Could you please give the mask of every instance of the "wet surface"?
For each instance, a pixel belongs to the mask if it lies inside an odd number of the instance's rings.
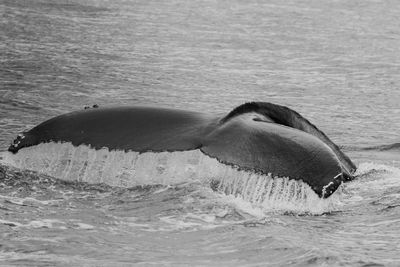
[[[56,115],[94,105],[143,105],[173,107],[209,113],[225,114],[246,101],[266,101],[288,106],[297,111],[316,125],[344,150],[359,167],[357,180],[345,185],[325,203],[314,201],[295,210],[297,202],[259,202],[213,191],[207,183],[195,181],[125,188],[85,183],[72,176],[65,182],[37,173],[0,164],[0,262],[5,265],[35,266],[105,265],[128,266],[134,265],[209,266],[347,266],[399,266],[400,174],[400,155],[398,150],[400,121],[400,76],[400,4],[395,1],[217,1],[129,1],[17,1],[0,1],[0,55],[0,150],[5,150],[18,133]]]

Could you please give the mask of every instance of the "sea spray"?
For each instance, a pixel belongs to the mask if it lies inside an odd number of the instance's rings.
[[[62,180],[95,183],[104,183],[112,186],[127,187],[156,184],[169,185],[191,181],[199,181],[208,184],[216,182],[215,190],[236,199],[235,201],[243,201],[248,203],[253,207],[259,208],[267,212],[281,210],[305,213],[314,213],[318,214],[336,209],[334,204],[338,202],[338,193],[327,199],[320,199],[311,188],[302,181],[294,180],[288,178],[247,171],[234,166],[222,164],[215,159],[207,156],[199,150],[168,152],[149,152],[141,153],[130,151],[111,151],[106,148],[96,150],[84,145],[74,146],[69,143],[44,143],[36,146],[22,149],[16,154],[6,152],[2,155],[3,161],[18,168],[36,171]]]
[[[326,199],[319,198],[311,188],[303,182],[298,180],[293,180],[286,177],[273,177],[271,174],[267,175],[257,174],[253,173],[249,174],[244,171],[237,171],[242,174],[234,177],[224,176],[221,180],[217,190],[225,193],[227,201],[232,203],[237,206],[241,210],[258,217],[262,217],[269,212],[292,212],[298,214],[320,214],[336,210],[340,204],[340,193],[336,193]],[[339,188],[338,192],[342,191]]]

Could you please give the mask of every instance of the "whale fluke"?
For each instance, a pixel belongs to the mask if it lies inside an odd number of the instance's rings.
[[[321,197],[329,197],[343,181],[351,180],[356,167],[346,155],[321,131],[298,113],[284,106],[263,102],[252,102],[241,105],[222,117],[210,114],[172,109],[145,107],[107,107],[86,109],[62,115],[46,121],[19,136],[9,148],[11,153],[23,153],[23,148],[50,142],[67,142],[75,146],[86,145],[94,149],[106,148],[110,150],[125,151],[132,151],[140,153],[154,152],[199,150],[208,156],[216,159],[222,164],[233,166],[247,171],[299,180],[306,183]]]

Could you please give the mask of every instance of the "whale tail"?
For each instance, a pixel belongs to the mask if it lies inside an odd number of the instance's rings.
[[[237,107],[231,111],[228,115],[221,119],[220,123],[224,123],[236,116],[246,113],[255,112],[265,117],[265,120],[300,130],[310,134],[318,138],[331,148],[332,150],[338,158],[345,172],[345,180],[351,180],[352,174],[355,172],[356,168],[355,164],[351,161],[349,157],[342,152],[338,146],[334,143],[321,131],[314,125],[297,112],[285,106],[283,106],[266,102],[249,102]]]
[[[86,109],[66,114],[50,119],[19,135],[9,148],[10,153],[18,153],[19,149],[46,143],[68,143],[75,148],[83,145],[95,150],[101,150],[131,152],[142,154],[148,152],[154,153],[198,150],[221,163],[252,173],[282,177],[305,182],[321,197],[327,197],[335,191],[341,182],[353,179],[352,175],[356,168],[349,158],[321,131],[298,113],[286,107],[264,102],[252,102],[241,105],[222,118],[195,112],[168,109],[144,107],[117,107]]]

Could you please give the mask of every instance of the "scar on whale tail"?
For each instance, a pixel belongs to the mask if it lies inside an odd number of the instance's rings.
[[[222,164],[234,166],[247,171],[305,181],[320,197],[329,197],[341,183],[352,179],[356,167],[348,157],[321,131],[298,113],[284,106],[263,102],[250,102],[237,107],[225,116],[219,116],[195,112],[171,109],[148,107],[116,107],[87,109],[58,116],[42,123],[28,131],[20,134],[8,150],[13,153],[23,153],[24,148],[50,142],[68,142],[75,146],[87,145],[94,149],[108,148],[110,150],[135,151],[140,153],[151,152],[199,150],[208,156],[216,159]]]

